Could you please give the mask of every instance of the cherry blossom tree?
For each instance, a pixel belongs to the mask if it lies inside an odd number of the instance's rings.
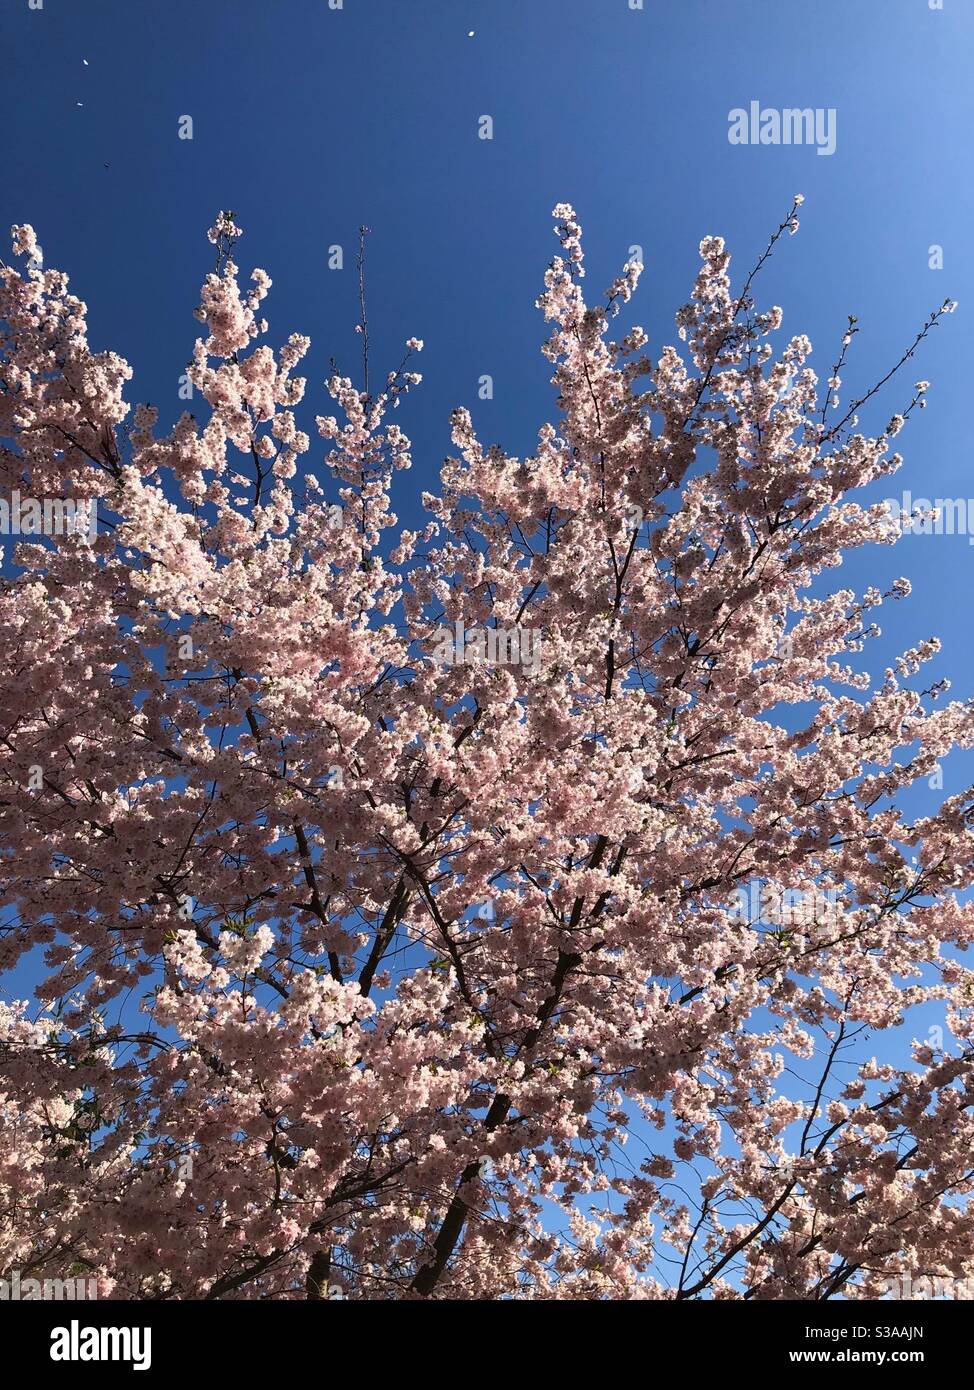
[[[415,338],[380,390],[336,374],[326,383],[335,413],[316,417],[325,484],[307,466],[303,335],[272,348],[260,308],[272,282],[262,270],[240,286],[233,216],[217,219],[189,378],[206,408],[161,433],[155,409],[128,404],[129,365],[88,345],[84,305],[39,257],[31,228],[14,227],[15,265],[0,268],[0,485],[5,495],[97,505],[98,532],[14,538],[0,592],[3,686],[0,738],[0,970],[36,968],[36,998],[0,1004],[0,1267],[33,1277],[85,1274],[122,1299],[807,1299],[880,1297],[896,1276],[974,1275],[973,973],[960,959],[974,936],[972,790],[912,819],[901,804],[953,748],[974,745],[974,713],[921,674],[939,644],[923,641],[872,682],[857,659],[877,633],[873,610],[910,592],[906,580],[859,594],[826,582],[852,548],[897,540],[897,519],[851,496],[901,466],[890,441],[925,397],[925,382],[879,435],[860,433],[857,414],[879,388],[840,402],[855,320],[821,386],[804,336],[780,340],[781,310],[757,308],[754,275],[797,227],[799,197],[737,294],[722,239],[708,236],[678,338],[652,361],[642,328],[610,336],[642,268],[632,262],[594,307],[584,302],[581,231],[570,206],[555,208],[560,247],[540,295],[559,413],[523,459],[483,445],[462,408],[423,532],[402,530],[390,505],[393,474],[410,466],[410,441],[390,416],[417,382]],[[936,1040],[909,1041],[922,1005],[945,1020]],[[953,306],[933,312],[899,367]]]

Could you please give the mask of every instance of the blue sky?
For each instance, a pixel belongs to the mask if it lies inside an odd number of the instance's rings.
[[[153,401],[166,421],[181,410],[177,384],[199,327],[190,314],[213,253],[203,236],[217,209],[232,206],[246,232],[238,257],[245,270],[258,263],[275,279],[267,310],[273,337],[304,330],[312,336],[311,387],[325,377],[332,354],[346,372],[357,364],[354,250],[358,224],[369,224],[369,297],[374,359],[385,367],[410,333],[425,338],[424,385],[399,418],[416,442],[416,471],[399,479],[403,517],[449,450],[448,411],[467,403],[486,439],[527,452],[552,403],[535,300],[552,249],[550,207],[572,200],[584,225],[592,292],[605,286],[638,242],[648,266],[634,308],[654,347],[673,338],[672,313],[689,294],[701,235],[724,234],[743,273],[798,190],[807,195],[799,238],[788,240],[763,277],[763,296],[784,306],[786,331],[809,333],[823,369],[851,311],[861,318],[850,386],[883,373],[929,310],[949,294],[961,304],[903,379],[931,379],[930,408],[901,439],[915,493],[973,494],[963,426],[971,358],[969,232],[972,220],[969,136],[974,110],[967,69],[974,33],[974,6],[953,0],[932,11],[927,0],[648,0],[635,12],[625,0],[349,0],[334,11],[327,0],[174,0],[150,3],[3,0],[0,13],[9,137],[0,200],[2,223],[34,223],[50,264],[64,267],[89,307],[92,343],[121,351],[136,368],[133,397]],[[766,106],[835,107],[838,149],[825,158],[812,147],[730,146],[727,112],[754,99]],[[964,537],[910,543],[920,602],[966,655],[967,613],[943,596],[965,584],[973,557]],[[327,247],[344,245],[346,270],[327,270]],[[493,376],[494,400],[477,400],[478,377]],[[928,269],[929,245],[943,246],[944,270]],[[478,140],[478,118],[492,115],[494,139]],[[894,388],[878,408],[885,419],[903,398]],[[178,139],[180,116],[193,116],[193,140]]]

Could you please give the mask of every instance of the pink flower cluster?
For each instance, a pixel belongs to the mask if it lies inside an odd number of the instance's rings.
[[[719,237],[706,237],[692,297],[676,317],[681,341],[650,360],[638,325],[613,342],[607,325],[636,286],[633,262],[594,307],[584,302],[581,230],[572,207],[555,209],[560,246],[540,298],[559,413],[524,458],[482,444],[462,408],[423,532],[401,530],[390,501],[394,474],[411,466],[411,441],[387,417],[420,379],[402,363],[378,395],[336,372],[326,384],[335,411],[315,418],[328,490],[305,470],[313,429],[301,429],[307,337],[272,346],[259,311],[272,282],[259,270],[242,290],[230,254],[241,229],[224,213],[210,232],[219,262],[204,284],[190,378],[205,407],[160,433],[156,410],[127,403],[128,364],[88,348],[84,307],[57,270],[0,269],[0,438],[0,487],[99,499],[108,525],[93,539],[20,546],[1,590],[3,888],[0,972],[37,950],[46,964],[35,1005],[0,1005],[0,1264],[56,1277],[69,1259],[120,1297],[349,1298],[626,1299],[878,1297],[893,1276],[974,1277],[972,971],[961,959],[974,937],[972,790],[916,817],[905,795],[955,748],[974,747],[974,713],[923,675],[938,645],[918,642],[874,686],[859,657],[877,631],[867,614],[910,588],[823,591],[820,580],[851,548],[891,539],[882,511],[855,501],[856,490],[900,466],[889,439],[828,418],[832,386],[816,380],[802,335],[775,346],[783,315],[731,290],[730,256]],[[432,634],[456,624],[543,633],[542,670],[425,660]],[[935,1006],[951,1036],[880,1065],[865,1040]],[[742,888],[767,882],[833,908],[766,923],[738,911]],[[36,256],[32,229],[16,227],[15,254]]]

